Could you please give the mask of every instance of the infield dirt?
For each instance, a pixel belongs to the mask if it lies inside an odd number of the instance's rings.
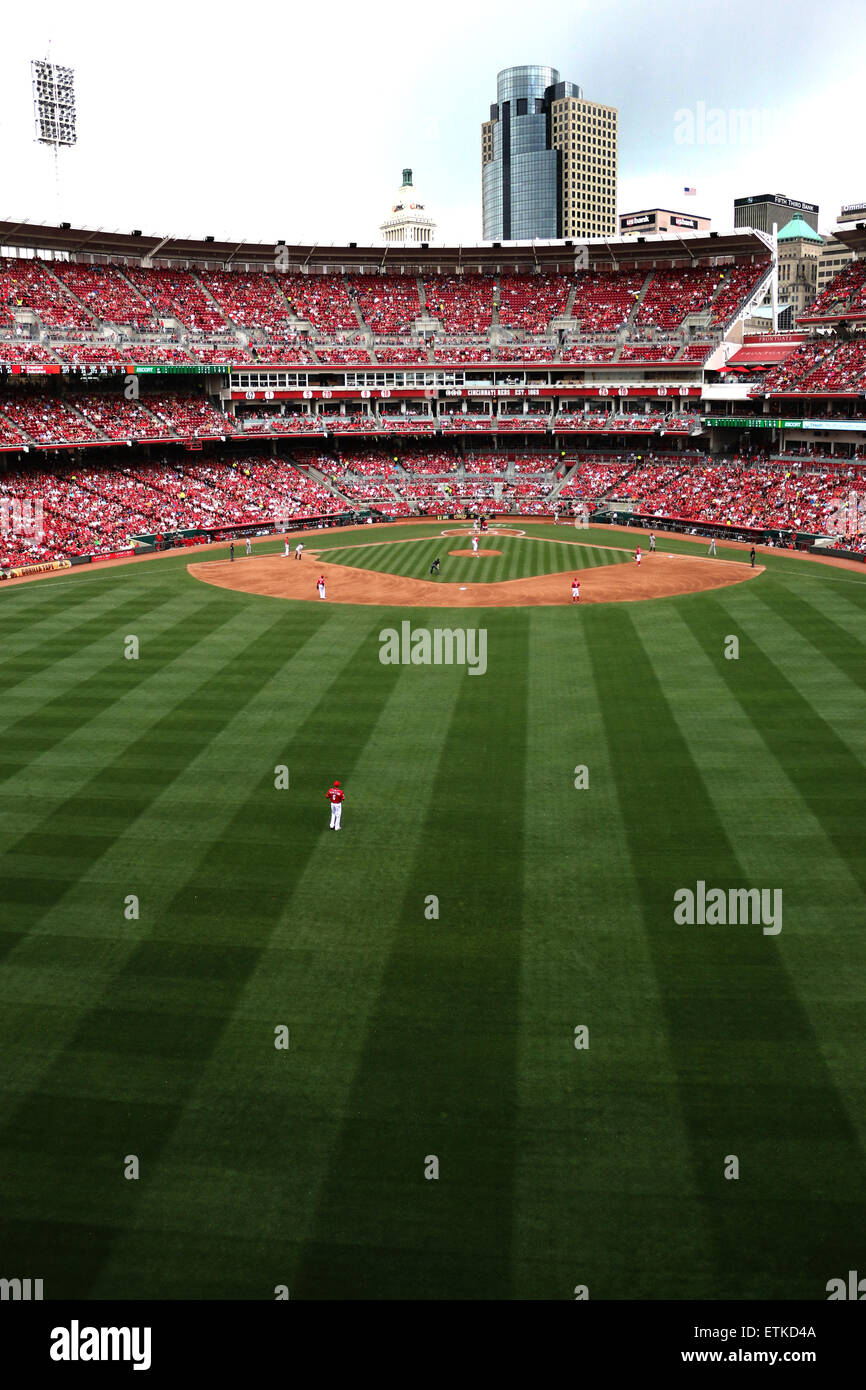
[[[640,567],[632,560],[617,564],[498,582],[471,582],[466,585],[404,576],[329,563],[308,550],[301,562],[279,555],[229,561],[196,562],[187,566],[191,576],[221,588],[271,597],[319,602],[315,583],[322,572],[326,578],[327,602],[395,607],[433,607],[454,608],[552,606],[571,604],[571,580],[576,573],[581,579],[581,604],[631,602],[705,591],[747,581],[764,571],[734,562],[698,557],[655,554],[645,557]]]

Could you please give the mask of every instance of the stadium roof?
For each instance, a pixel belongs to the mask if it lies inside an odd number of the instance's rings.
[[[770,255],[769,239],[752,229],[738,229],[730,233],[678,233],[617,240],[483,243],[472,246],[379,245],[375,246],[267,243],[174,236],[38,225],[25,221],[0,221],[0,246],[56,255],[67,253],[77,257],[134,261],[151,260],[155,266],[192,264],[214,268],[233,265],[269,269],[367,273],[389,269],[424,274],[447,273],[457,270],[499,272],[546,270],[550,272],[610,267],[614,263],[625,266],[684,266],[692,259]],[[840,241],[850,234],[839,232]]]
[[[745,344],[725,362],[725,369],[744,367],[761,367],[783,362],[797,349],[800,340],[786,341],[773,340],[765,343],[751,343]]]
[[[866,255],[866,218],[851,228],[836,228],[833,232],[833,240],[844,244],[853,252],[859,255]]]

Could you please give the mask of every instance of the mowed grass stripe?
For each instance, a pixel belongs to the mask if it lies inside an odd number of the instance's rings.
[[[199,859],[221,843],[229,823],[237,813],[237,789],[282,760],[289,743],[320,696],[340,675],[367,634],[320,622],[265,681],[259,669],[249,671],[252,696],[210,740],[135,822],[38,922],[38,933],[50,939],[39,942],[35,928],[0,974],[5,1008],[0,1013],[0,1046],[6,1059],[5,1079],[11,1090],[26,1090],[50,1062],[52,1050],[65,1046],[64,1026],[95,1000],[104,984],[142,937],[167,915],[172,898],[195,872]],[[198,913],[198,891],[194,888],[184,906],[165,926],[166,935],[176,943],[214,946],[222,939],[234,940],[235,924],[209,909]],[[250,827],[249,833],[276,853],[293,840],[284,820],[289,807],[275,793],[272,821]],[[141,898],[140,927],[123,917],[124,896],[132,890]],[[39,1047],[29,1037],[31,1010],[35,1013]],[[262,621],[261,613],[247,616],[245,632]]]
[[[123,590],[121,597],[101,605],[98,611],[89,614],[86,621],[55,634],[50,640],[40,639],[15,652],[4,648],[4,659],[0,673],[0,693],[11,692],[23,681],[32,680],[51,671],[58,660],[67,657],[73,658],[104,640],[107,630],[120,631],[123,636],[129,629],[129,625],[140,619],[142,611],[142,599],[139,593],[128,594]],[[184,601],[175,592],[166,595],[163,601],[164,606],[183,606]]]
[[[837,623],[831,618],[823,601],[822,591],[813,591],[808,599],[791,587],[765,583],[757,596],[774,614],[776,618],[790,627],[807,643],[815,655],[829,663],[860,688],[866,690],[866,619],[861,615],[860,630],[857,636]],[[801,657],[809,660],[808,649],[801,650]]]
[[[634,878],[613,765],[621,751],[609,743],[591,675],[585,628],[604,630],[603,610],[577,609],[555,614],[533,611],[530,619],[528,737],[525,798],[524,920],[519,1019],[519,1140],[516,1153],[514,1258],[516,1298],[572,1299],[575,1284],[587,1284],[591,1298],[657,1298],[661,1268],[690,1270],[694,1251],[709,1244],[701,1204],[696,1202],[690,1143],[679,1102],[678,1077],[667,1044],[665,1022]],[[575,1027],[588,1028],[588,1048],[575,1049]],[[588,786],[575,787],[577,766],[586,770]],[[663,1166],[654,1161],[661,1148],[667,1155]]]
[[[856,913],[862,895],[847,860],[842,857],[751,720],[719,677],[719,652],[711,656],[696,645],[677,681],[668,681],[668,700],[750,883],[774,883],[783,889],[784,925],[774,942],[807,1013],[853,1126],[859,1130],[861,1150],[866,1151],[866,1116],[860,1103],[862,1083],[862,982],[866,975],[866,941]],[[643,640],[661,680],[670,673],[664,642],[672,622],[688,633],[681,617],[641,611],[640,624]],[[790,1055],[767,1039],[759,1045],[765,1075],[788,1076]],[[812,1152],[805,1155],[799,1171],[804,1183],[803,1201],[816,1199]],[[840,1199],[847,1188],[854,1197],[855,1172],[837,1173],[835,1197]],[[745,787],[743,769],[749,769]]]
[[[866,760],[866,741],[864,737],[864,706],[862,690],[824,659],[820,652],[806,643],[791,625],[778,621],[757,590],[766,586],[758,583],[715,592],[712,599],[728,616],[727,632],[738,637],[741,653],[760,651],[784,684],[798,695],[804,709],[820,710],[823,724],[834,740],[847,749],[850,761],[859,764],[861,777]],[[794,740],[803,748],[808,741],[808,729],[798,729],[793,731]],[[814,769],[816,750],[806,759]]]
[[[815,661],[808,681],[791,679],[787,671],[798,662],[787,657],[784,668],[769,655],[782,647],[778,632],[774,636],[766,620],[758,636],[740,637],[739,659],[720,662],[719,675],[787,774],[862,888],[866,890],[866,866],[861,829],[863,801],[864,713],[862,699],[849,682],[831,678],[831,668]],[[706,624],[700,624],[694,610],[684,605],[682,615],[698,644],[712,659],[719,635],[737,628],[733,616],[719,599],[707,597]],[[836,727],[851,728],[850,738],[842,738]],[[749,620],[754,622],[753,605],[749,605]],[[811,691],[811,699],[804,694],[804,686]]]
[[[526,738],[527,615],[516,613],[488,617],[488,675],[463,678],[423,828],[416,838],[416,859],[402,907],[402,919],[373,1013],[314,1227],[292,1290],[299,1298],[502,1299],[512,1295],[511,1247],[515,1127],[515,1082],[522,884],[518,870],[523,851],[523,797]],[[439,920],[425,920],[424,903],[428,893],[439,896]],[[439,1180],[423,1176],[430,1155],[439,1160]]]
[[[281,616],[262,609],[242,622],[236,618],[231,641],[211,648],[216,660],[205,651],[201,665],[192,664],[193,678],[180,676],[174,690],[172,665],[150,678],[133,662],[124,662],[129,682],[137,682],[128,704],[145,714],[131,736],[126,725],[118,738],[88,743],[88,775],[75,780],[73,792],[60,798],[33,824],[7,843],[0,871],[0,889],[16,904],[15,915],[19,930],[29,927],[142,815],[155,798],[233,716],[235,711],[225,696],[233,684],[238,689],[237,660],[250,662],[252,669],[281,661],[280,648],[271,635]],[[160,717],[147,717],[148,700],[161,687]],[[102,708],[114,705],[114,686],[110,687]],[[160,757],[164,740],[172,746],[171,758]],[[90,722],[99,722],[99,708],[89,707]],[[52,757],[46,754],[42,767],[51,775]],[[219,609],[216,626],[223,627],[223,612]]]
[[[48,593],[43,603],[25,602],[9,605],[5,610],[0,604],[0,636],[5,664],[8,659],[25,655],[52,643],[75,650],[81,645],[79,630],[112,609],[117,616],[118,595],[116,582],[111,586],[103,584],[89,585],[74,600],[69,593]],[[130,582],[124,584],[125,598],[131,605],[135,599],[134,590],[141,587]],[[42,581],[25,586],[20,592],[23,596],[39,590],[42,586]],[[174,586],[163,593],[166,600],[177,596]]]
[[[223,838],[213,844],[175,894],[160,927],[167,935],[144,937],[113,976],[100,1001],[79,1019],[76,1032],[39,1086],[16,1109],[14,1134],[15,1184],[30,1183],[30,1204],[19,1190],[16,1208],[36,1218],[28,1236],[29,1258],[52,1268],[53,1286],[60,1297],[89,1296],[116,1231],[136,1222],[135,1204],[117,1173],[115,1154],[134,1151],[153,1170],[176,1127],[247,980],[261,958],[281,904],[290,894],[285,861],[275,856],[271,834],[275,818],[292,815],[278,799],[269,749],[267,764],[252,768],[253,788],[238,802]],[[342,669],[295,733],[298,747],[317,746],[317,735],[325,724],[342,732],[347,769],[361,748],[395,677],[386,670],[365,699],[359,695],[335,718],[335,695],[342,682]],[[234,938],[209,945],[206,931],[194,945],[178,943],[169,930],[173,913],[218,919],[222,915],[244,923]],[[76,1254],[59,1247],[54,1223],[97,1221],[100,1228],[99,1259],[83,1271]],[[151,1298],[164,1293],[165,1240],[161,1224],[136,1275]],[[48,1154],[50,1132],[65,1133],[64,1153]],[[91,1090],[93,1072],[111,1078],[111,1089]],[[311,848],[295,843],[294,863],[301,864]],[[142,1097],[142,1073],[151,1076],[151,1094]],[[247,1126],[240,1125],[240,1151],[246,1153]],[[271,1135],[278,1144],[282,1111]],[[343,665],[354,653],[353,645],[343,650]],[[17,1226],[10,1235],[19,1242],[24,1232]],[[132,1106],[117,1103],[125,1096],[135,1097]],[[273,1026],[265,1043],[273,1048]],[[53,1193],[47,1208],[44,1192]]]
[[[856,1138],[840,1104],[808,1020],[773,941],[756,926],[678,926],[673,919],[675,890],[702,881],[721,888],[751,886],[734,852],[631,616],[617,607],[608,610],[604,629],[587,629],[594,676],[615,761],[621,811],[626,828],[655,971],[666,1014],[669,1046],[679,1074],[680,1102],[691,1138],[694,1170],[714,1248],[695,1249],[691,1277],[683,1270],[662,1271],[660,1296],[714,1298],[821,1296],[830,1251],[837,1260],[850,1234],[851,1211],[823,1206],[814,1220],[800,1207],[794,1224],[784,1194],[792,1178],[798,1192],[803,1181],[795,1169],[812,1142],[835,1143],[838,1161],[857,1161]],[[790,1052],[790,1075],[766,1077],[757,1044],[766,1037]],[[671,679],[680,680],[690,661],[687,644],[675,647],[667,634]],[[691,601],[681,609],[692,622],[712,627],[712,615]],[[740,1159],[741,1181],[724,1181],[723,1166],[731,1153]],[[661,1172],[669,1160],[664,1144],[654,1154]],[[623,689],[633,691],[640,710],[622,697]],[[817,1173],[817,1191],[822,1192],[827,1174]],[[730,1069],[720,1059],[733,1058]]]
[[[104,620],[102,634],[83,648],[77,648],[64,657],[58,653],[48,671],[27,675],[4,693],[4,714],[0,721],[0,767],[25,761],[34,754],[44,754],[56,739],[71,732],[70,714],[78,712],[78,726],[88,720],[90,707],[104,708],[107,687],[126,693],[131,678],[161,670],[195,642],[224,624],[231,609],[221,602],[207,606],[191,593],[152,608],[118,629],[112,619]],[[135,636],[139,643],[139,658],[126,658],[127,636]],[[135,626],[135,633],[126,633],[125,626]]]
[[[0,813],[0,846],[7,857],[15,844],[73,797],[84,795],[87,814],[77,827],[100,825],[101,815],[111,823],[112,812],[83,793],[97,769],[115,757],[130,757],[130,771],[148,780],[152,752],[139,742],[161,721],[162,739],[179,743],[181,768],[186,746],[183,730],[166,721],[164,712],[230,664],[248,635],[269,632],[282,615],[259,610],[252,621],[218,602],[202,610],[201,624],[175,629],[172,646],[158,658],[159,633],[154,634],[155,645],[143,651],[138,661],[124,661],[120,644],[112,671],[90,679],[83,711],[77,711],[71,693],[55,701],[48,723],[43,710],[35,713],[35,748],[29,758],[21,758],[21,738],[10,739],[5,750],[10,773],[4,785],[3,809]],[[31,876],[36,870],[31,861],[22,872]],[[124,799],[121,786],[117,800]]]
[[[315,730],[306,730],[292,756],[298,809],[285,849],[297,843],[306,852],[282,864],[288,897],[277,910],[266,946],[248,979],[142,1201],[136,1224],[118,1243],[93,1292],[107,1295],[130,1268],[148,1268],[165,1229],[173,1230],[197,1251],[195,1289],[190,1289],[188,1267],[159,1271],[162,1296],[270,1297],[275,1283],[285,1282],[297,1297],[295,1277],[303,1245],[314,1223],[331,1152],[347,1112],[353,1082],[393,944],[402,938],[403,898],[413,891],[417,845],[431,804],[435,775],[465,672],[451,669],[383,668],[378,662],[378,639],[373,632],[355,654],[352,665],[353,687],[385,687],[389,693],[357,759],[350,763],[343,727],[327,717],[343,692],[331,691]],[[341,832],[329,832],[323,765],[339,769],[347,798]],[[274,1049],[273,1028],[281,1020],[291,1028],[289,1052]],[[354,1167],[350,1181],[360,1203],[370,1177]],[[364,1284],[363,1262],[357,1261],[353,1275]],[[235,932],[242,940],[243,922],[233,918]],[[353,1273],[344,1265],[341,1281]]]

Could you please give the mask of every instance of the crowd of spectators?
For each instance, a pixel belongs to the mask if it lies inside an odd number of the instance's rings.
[[[459,276],[438,276],[424,280],[425,299],[427,314],[438,319],[445,333],[487,333],[492,321],[495,280],[494,276],[473,274]]]
[[[175,318],[189,330],[206,332],[223,331],[227,326],[225,317],[217,305],[205,291],[192,272],[175,269],[144,268],[137,266],[127,268],[126,273],[155,318]]]
[[[553,318],[561,317],[565,313],[570,289],[570,282],[565,275],[512,275],[501,275],[499,285],[499,322],[504,326],[522,330],[530,335],[540,335],[546,333]]]
[[[819,393],[823,392],[862,393],[866,388],[866,338],[849,341],[840,341],[834,338],[824,338],[814,342],[802,343],[781,363],[772,368],[767,374],[761,389],[766,394],[789,392]]]
[[[816,299],[799,317],[801,321],[808,322],[816,318],[843,317],[852,313],[866,313],[866,259],[860,259],[845,266]]]
[[[414,277],[395,274],[374,276],[358,276],[349,282],[366,325],[377,335],[399,334],[409,332],[421,314],[417,282]]]

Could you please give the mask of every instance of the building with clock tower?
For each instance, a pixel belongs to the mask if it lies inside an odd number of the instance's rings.
[[[428,245],[433,242],[436,230],[436,223],[428,213],[423,199],[413,184],[411,168],[404,168],[401,185],[393,201],[391,211],[380,226],[380,231],[386,243]]]

